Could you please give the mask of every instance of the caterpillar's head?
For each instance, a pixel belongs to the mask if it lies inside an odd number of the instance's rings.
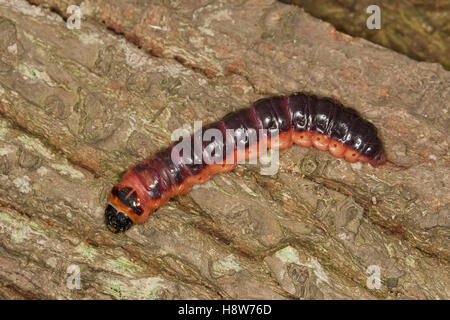
[[[123,232],[129,229],[134,223],[139,216],[144,212],[139,198],[136,191],[132,188],[118,186],[114,186],[109,195],[109,203],[105,211],[105,218],[108,229],[115,233]]]
[[[106,209],[105,212],[105,218],[108,229],[114,233],[118,233],[123,232],[129,229],[133,224],[133,223],[129,217],[124,213],[120,211],[117,211],[113,206],[109,204]]]

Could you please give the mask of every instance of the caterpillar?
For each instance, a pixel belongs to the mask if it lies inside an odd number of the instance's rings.
[[[279,96],[257,100],[251,107],[228,114],[221,120],[202,128],[200,135],[210,129],[214,129],[227,138],[226,142],[220,139],[211,139],[209,144],[203,140],[199,148],[193,148],[189,151],[173,152],[180,146],[181,140],[173,144],[168,148],[133,166],[123,176],[121,182],[114,185],[108,196],[108,204],[105,211],[105,218],[108,229],[115,233],[124,232],[133,225],[145,222],[151,214],[174,196],[188,193],[193,185],[205,183],[212,175],[233,170],[239,161],[259,157],[262,153],[260,146],[264,144],[269,148],[283,149],[295,144],[306,147],[313,146],[320,150],[328,151],[337,158],[343,158],[352,163],[359,161],[364,163],[368,162],[375,167],[386,163],[386,155],[381,141],[378,136],[376,127],[371,123],[361,118],[358,112],[331,99],[302,93],[296,93],[289,96]],[[217,162],[206,161],[205,155],[207,150],[212,151],[208,154],[222,160]],[[239,145],[243,146],[244,153],[237,153]],[[252,140],[247,138],[256,131],[256,138]],[[189,141],[194,144],[195,131]],[[229,134],[234,130],[235,134]]]

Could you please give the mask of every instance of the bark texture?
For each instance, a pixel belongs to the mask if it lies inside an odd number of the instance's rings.
[[[450,73],[437,64],[418,62],[366,41],[337,32],[331,25],[305,14],[301,9],[271,0],[203,1],[80,1],[0,0],[0,298],[105,299],[249,298],[278,299],[366,299],[449,299],[449,280],[450,174],[449,140]],[[357,110],[378,127],[391,162],[383,167],[347,163],[317,149],[293,147],[280,153],[280,171],[274,176],[259,175],[259,165],[240,165],[234,172],[223,174],[159,209],[146,223],[118,236],[106,230],[103,218],[107,192],[129,166],[170,144],[171,131],[199,120],[209,123],[262,97],[301,91],[332,97]],[[80,30],[66,28],[67,6],[77,3],[83,15]],[[380,269],[381,283],[377,290],[372,272]],[[73,288],[76,277],[79,268],[80,288]]]
[[[281,0],[281,2],[299,5],[307,12],[314,16],[332,23],[339,30],[351,35],[364,38],[407,55],[414,59],[432,62],[440,62],[446,69],[450,71],[450,0],[405,0],[399,1],[377,0]],[[367,8],[372,5],[377,5],[380,9],[381,29],[368,29],[365,23],[372,12],[367,14]]]

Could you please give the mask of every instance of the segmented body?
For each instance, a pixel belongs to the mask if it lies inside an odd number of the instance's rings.
[[[368,162],[376,167],[386,161],[385,152],[374,125],[360,117],[357,112],[329,99],[299,93],[294,95],[268,98],[257,101],[249,108],[228,114],[221,120],[202,129],[216,129],[232,143],[224,143],[220,141],[203,142],[199,149],[192,148],[188,158],[201,160],[197,163],[187,164],[172,156],[172,151],[179,142],[130,168],[123,177],[121,182],[115,185],[109,195],[109,204],[105,212],[107,225],[114,232],[126,231],[133,223],[143,223],[153,211],[159,208],[172,197],[189,192],[193,185],[204,183],[214,174],[232,170],[238,161],[261,156],[260,147],[263,143],[269,148],[283,149],[295,144],[306,147],[313,146],[320,150],[327,150],[338,158],[344,158],[351,162]],[[202,155],[208,145],[220,145],[224,164],[204,162]],[[266,130],[267,134],[257,134],[256,140],[243,140],[251,130],[257,131]],[[239,143],[245,143],[245,150],[244,154],[236,152]],[[230,135],[228,130],[240,129],[240,134]],[[195,139],[191,137],[193,146]]]

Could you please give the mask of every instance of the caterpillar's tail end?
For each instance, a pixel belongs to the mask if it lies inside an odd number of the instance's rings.
[[[373,158],[370,162],[372,165],[372,166],[376,167],[385,164],[387,160],[387,157],[385,153],[383,152],[381,152]]]
[[[124,213],[116,210],[113,206],[109,205],[108,205],[105,211],[105,221],[108,228],[111,232],[116,233],[124,232],[128,230],[133,224],[132,220]]]

